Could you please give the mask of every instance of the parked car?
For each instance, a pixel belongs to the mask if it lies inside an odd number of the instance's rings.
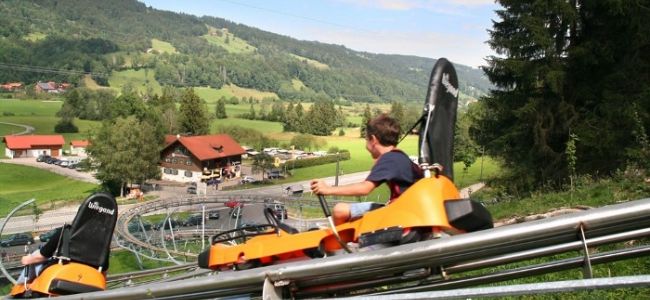
[[[132,233],[137,232],[142,232],[142,229],[143,226],[145,231],[150,231],[153,226],[150,222],[143,219],[141,220],[142,224],[142,228],[139,221],[134,219],[133,219],[128,223],[127,228],[128,226],[128,231]]]
[[[190,186],[188,186],[186,190],[188,194],[197,194],[197,190],[196,186],[192,185]]]
[[[42,242],[46,242],[50,240],[58,231],[58,228],[56,228],[46,232],[39,235],[39,240]]]
[[[51,159],[51,156],[42,154],[43,155],[39,155],[36,159],[37,162],[46,162],[50,157]]]
[[[202,224],[202,215],[198,214],[197,215],[193,215],[189,216],[185,222],[184,221],[184,226],[197,226]]]
[[[266,207],[272,209],[277,219],[287,219],[288,217],[288,212],[284,205],[282,204],[276,203],[272,203],[274,204],[266,204]]]
[[[207,212],[208,219],[219,219],[220,217],[220,212],[217,210],[212,210]]]
[[[13,235],[8,238],[1,241],[0,242],[0,246],[5,247],[21,245],[28,245],[34,243],[34,240],[32,236],[28,234],[23,233],[19,233]]]
[[[257,181],[256,179],[250,176],[243,176],[240,182],[242,184],[250,183],[253,183]]]
[[[171,223],[171,228],[174,229],[175,229],[181,226],[182,224],[181,222],[175,219],[169,219],[169,221],[164,220],[154,226],[154,229],[157,230],[161,230],[161,227],[162,229],[164,224],[164,230],[169,230],[170,228],[170,221]]]
[[[232,219],[240,218],[242,215],[242,209],[240,208],[234,208],[233,210],[232,208],[230,214]]]

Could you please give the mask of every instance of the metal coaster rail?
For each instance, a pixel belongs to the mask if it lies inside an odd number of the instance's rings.
[[[383,296],[414,293],[437,290],[474,286],[571,268],[582,267],[585,281],[593,276],[591,266],[595,264],[649,255],[650,246],[644,245],[605,252],[594,255],[584,251],[604,245],[650,237],[650,198],[648,198],[550,218],[432,240],[371,251],[289,263],[242,271],[226,271],[213,275],[182,279],[171,282],[161,282],[100,292],[61,297],[61,299],[142,299],[155,297],[161,299],[199,299],[247,294],[255,296],[260,294],[266,299],[293,297],[297,298],[330,296],[335,297],[350,295],[374,294]],[[489,267],[576,251],[582,252],[581,256],[499,272],[491,271]],[[465,271],[482,271],[481,275],[463,276]],[[648,280],[632,280],[637,285],[647,286]],[[377,291],[375,287],[383,287],[389,290]]]

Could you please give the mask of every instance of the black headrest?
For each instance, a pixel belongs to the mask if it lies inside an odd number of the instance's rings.
[[[105,193],[95,193],[84,200],[79,208],[70,228],[70,233],[69,256],[71,260],[80,262],[97,267],[102,266],[107,258],[110,250],[110,246],[118,215],[117,203],[115,199],[112,195]]]

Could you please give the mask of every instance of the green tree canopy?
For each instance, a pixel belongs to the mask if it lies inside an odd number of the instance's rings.
[[[207,107],[205,101],[200,98],[194,91],[192,88],[187,88],[183,93],[181,97],[178,120],[179,124],[179,129],[181,133],[193,135],[204,135],[209,133],[210,129],[210,120],[209,120]]]
[[[484,146],[488,154],[502,159],[510,174],[509,184],[515,188],[528,189],[550,183],[559,186],[566,183],[569,175],[566,146],[571,133],[575,133],[575,172],[606,175],[627,165],[629,149],[641,147],[634,137],[636,125],[633,112],[638,109],[638,117],[646,133],[650,123],[650,100],[650,58],[648,48],[650,37],[650,27],[647,21],[650,16],[646,1],[627,1],[624,5],[617,1],[592,1],[536,0],[532,1],[500,0],[503,9],[496,11],[500,19],[494,22],[489,43],[499,56],[490,57],[488,66],[483,69],[497,88],[481,102],[483,110],[470,130],[480,145]]]
[[[124,187],[127,183],[143,183],[146,179],[160,178],[160,170],[158,166],[162,144],[156,138],[154,128],[146,122],[140,121],[133,116],[124,118],[120,117],[113,121],[105,121],[97,134],[92,138],[87,150],[97,164],[97,178],[105,183],[113,182],[118,183],[120,187]]]

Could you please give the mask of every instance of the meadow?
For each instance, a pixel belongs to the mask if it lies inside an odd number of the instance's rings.
[[[15,207],[21,203],[34,197],[40,209],[46,210],[59,206],[63,203],[78,203],[98,188],[98,185],[84,182],[33,167],[3,163],[0,163],[0,215],[4,216]]]
[[[257,48],[249,44],[244,40],[237,37],[231,33],[226,30],[219,29],[209,26],[209,33],[202,37],[210,43],[219,46],[231,53],[248,53],[255,52]]]
[[[162,94],[162,87],[155,78],[155,71],[143,68],[136,70],[131,69],[122,71],[112,72],[108,80],[110,87],[119,92],[121,91],[122,87],[128,84],[133,88],[142,94],[147,94],[149,89],[158,94]]]
[[[228,99],[234,96],[240,99],[244,98],[253,98],[259,100],[270,98],[278,99],[277,94],[270,92],[265,92],[254,89],[243,88],[233,84],[227,84],[218,89],[207,87],[194,87],[195,93],[204,100],[205,100],[208,105],[216,104],[221,97]],[[243,105],[249,108],[249,104],[242,102],[238,105]]]
[[[160,40],[154,38],[154,39],[151,40],[152,46],[152,50],[154,50],[160,53],[166,53],[173,54],[178,53],[178,52],[172,44],[164,41]]]
[[[54,115],[58,112],[62,104],[62,101],[25,100],[5,99],[0,99],[0,122],[4,122],[28,125],[34,127],[34,134],[58,134],[54,132],[54,126],[59,122],[60,118]],[[63,149],[68,151],[70,147],[69,142],[72,140],[87,139],[89,132],[101,126],[100,122],[94,121],[74,119],[74,123],[79,129],[79,133],[64,133],[62,134],[66,142]],[[0,124],[0,135],[9,134],[22,131],[22,127],[19,127]],[[3,142],[0,146],[0,156],[4,156],[5,150],[5,145]]]

